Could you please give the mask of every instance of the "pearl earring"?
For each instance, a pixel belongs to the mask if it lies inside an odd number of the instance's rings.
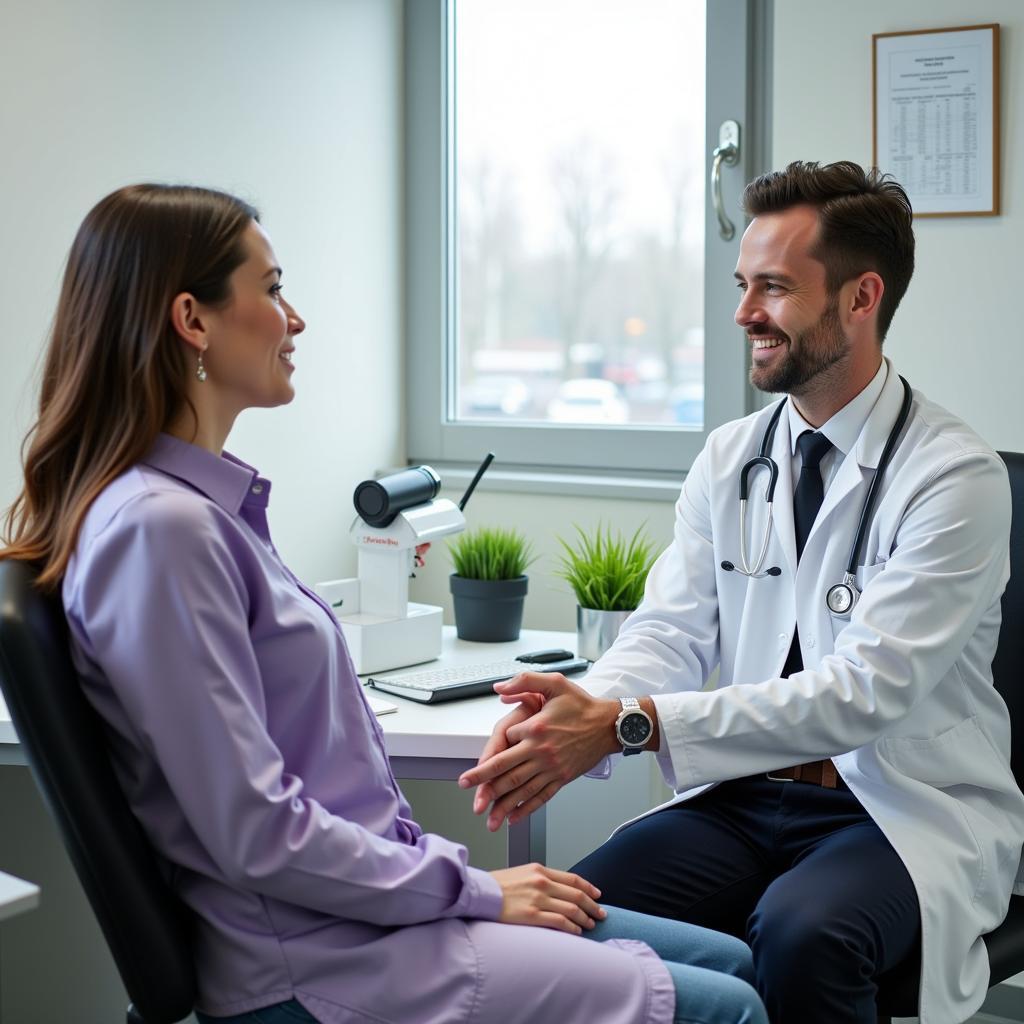
[[[198,356],[198,363],[196,372],[196,376],[199,382],[205,382],[207,378],[207,372],[204,366],[203,359],[203,354],[201,351]]]

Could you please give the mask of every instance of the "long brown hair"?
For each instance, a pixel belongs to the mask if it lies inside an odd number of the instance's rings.
[[[879,341],[884,340],[898,306],[907,289],[914,270],[915,252],[911,202],[903,188],[890,176],[875,169],[867,170],[849,160],[828,164],[795,161],[782,170],[764,174],[747,185],[742,198],[744,211],[753,216],[780,211],[805,203],[818,208],[819,236],[812,255],[825,265],[827,287],[833,295],[848,280],[870,270],[880,274],[885,285],[878,316]]]
[[[226,193],[197,187],[142,184],[119,189],[100,201],[83,220],[70,252],[44,364],[38,416],[23,445],[24,487],[6,514],[1,557],[32,561],[40,565],[39,585],[48,591],[56,588],[64,574],[89,507],[104,487],[147,454],[157,435],[186,406],[186,374],[191,371],[170,321],[171,302],[178,293],[187,292],[204,304],[219,305],[230,299],[229,277],[245,258],[241,235],[258,214],[250,205]]]

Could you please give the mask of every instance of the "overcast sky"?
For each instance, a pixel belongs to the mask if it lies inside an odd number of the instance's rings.
[[[559,153],[590,139],[592,154],[604,154],[610,161],[607,177],[617,182],[621,233],[637,227],[663,232],[667,225],[670,169],[688,162],[694,201],[703,207],[704,72],[705,0],[456,0],[457,121],[460,162],[487,158],[507,168],[516,189],[526,247],[536,253],[557,244],[557,197],[552,186],[552,164]],[[693,219],[700,229],[702,213]]]

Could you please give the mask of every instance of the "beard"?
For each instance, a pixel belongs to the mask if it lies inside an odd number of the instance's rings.
[[[831,299],[817,322],[809,329],[793,337],[775,328],[764,332],[782,338],[787,347],[786,354],[771,367],[750,366],[750,382],[756,388],[764,392],[798,394],[807,390],[807,385],[845,359],[849,352],[849,343],[842,329],[838,308],[838,297]]]

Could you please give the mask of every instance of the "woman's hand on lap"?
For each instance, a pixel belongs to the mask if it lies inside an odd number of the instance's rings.
[[[549,868],[535,863],[490,872],[503,890],[503,908],[499,920],[504,923],[546,927],[579,935],[595,926],[596,921],[604,919],[606,912],[595,902],[600,896],[600,890],[577,875]]]

